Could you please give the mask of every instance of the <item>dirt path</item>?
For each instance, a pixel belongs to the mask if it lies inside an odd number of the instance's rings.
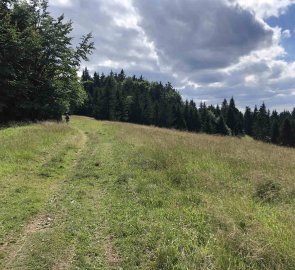
[[[109,162],[113,162],[111,144],[103,142],[108,129],[101,123],[90,119],[76,118],[75,122],[71,124],[77,131],[78,136],[75,142],[75,154],[71,156],[71,161],[63,175],[59,175],[59,181],[55,181],[56,185],[50,187],[53,192],[43,211],[38,213],[24,227],[18,239],[13,242],[7,241],[2,247],[2,253],[6,254],[2,263],[3,269],[18,269],[22,270],[31,269],[50,269],[54,270],[75,269],[118,269],[121,259],[114,245],[113,240],[106,225],[106,213],[101,204],[101,198],[106,196],[101,182],[108,180],[108,175],[105,171],[105,165]],[[45,167],[44,173],[48,172]]]
[[[21,254],[24,248],[30,239],[37,233],[44,232],[51,229],[56,219],[61,219],[63,218],[56,213],[50,213],[45,210],[45,213],[40,213],[33,217],[29,223],[23,229],[21,234],[18,238],[16,242],[7,240],[4,244],[0,246],[0,251],[9,255],[4,259],[4,263],[3,265],[4,269],[14,269],[13,264],[16,260]],[[71,166],[68,169],[65,174],[60,177],[60,181],[54,186],[50,187],[55,191],[52,197],[48,203],[49,204],[53,202],[56,203],[61,197],[60,190],[62,182],[69,178],[73,174],[76,167],[81,154],[84,149],[88,139],[87,135],[81,130],[77,130],[79,135],[75,141],[77,149],[76,153]],[[67,269],[67,264],[64,260],[53,268],[57,270],[62,269]],[[69,255],[66,261],[70,261],[73,256],[74,256],[73,251],[68,252]]]

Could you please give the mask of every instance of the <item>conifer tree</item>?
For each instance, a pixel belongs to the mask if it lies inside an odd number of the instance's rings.
[[[294,133],[291,126],[290,120],[287,118],[286,118],[283,123],[281,129],[280,137],[282,145],[287,146],[294,146]]]
[[[126,76],[124,70],[122,69],[118,76],[118,80],[121,82],[123,82],[126,78]]]
[[[252,113],[250,108],[248,107],[247,106],[245,111],[244,118],[244,126],[245,134],[250,135],[248,136],[252,136],[253,132],[253,113]]]
[[[220,116],[218,119],[216,130],[217,133],[223,135],[230,135],[230,130],[227,126],[223,117],[224,116]]]
[[[216,117],[220,117],[221,115],[221,110],[218,104],[217,105],[215,111],[215,113]]]
[[[115,98],[115,107],[114,111],[115,116],[115,120],[120,121],[124,121],[124,99],[120,88],[118,87],[116,91]]]
[[[96,87],[100,87],[100,78],[99,73],[95,72],[94,71],[93,79],[93,83],[94,89]]]
[[[268,137],[270,137],[270,118],[268,113],[266,109],[265,103],[263,103],[260,108],[258,112],[257,111],[257,115],[255,118],[253,126],[253,134],[256,139],[263,140],[263,141],[267,140]]]
[[[189,104],[189,112],[188,116],[187,125],[188,130],[195,132],[199,132],[201,129],[201,122],[200,115],[196,107],[196,105],[194,101],[192,99]]]
[[[227,125],[231,130],[233,134],[234,135],[238,135],[237,124],[237,110],[235,106],[235,103],[233,98],[231,98],[229,106],[227,112],[227,121],[226,123]]]
[[[160,126],[159,113],[159,106],[160,106],[158,101],[156,101],[154,102],[153,113],[153,122],[155,126]],[[175,128],[177,128],[176,125]]]
[[[278,121],[275,119],[272,124],[271,133],[271,142],[275,144],[277,144],[279,142],[279,138],[280,134]]]
[[[209,134],[213,134],[216,133],[216,129],[217,121],[215,116],[212,111],[208,110],[203,114],[204,116],[203,124],[202,129],[202,131]]]
[[[103,89],[102,100],[103,98],[102,105],[102,111],[101,109],[103,119],[111,120],[115,120],[116,116],[115,112],[116,100],[116,93],[117,87],[116,82],[114,78],[113,74],[109,76],[108,76],[105,81],[105,85]]]
[[[106,77],[104,73],[102,72],[101,76],[100,77],[100,85],[102,88],[105,84]]]
[[[152,123],[153,117],[153,106],[151,98],[149,94],[150,93],[146,91],[144,95],[143,113],[143,123],[149,125],[153,124]]]
[[[228,110],[229,108],[228,103],[226,99],[224,99],[222,103],[221,110],[221,114],[223,117],[226,122],[227,120]]]
[[[180,130],[184,130],[187,129],[186,123],[185,122],[184,115],[179,104],[176,104],[173,108],[173,112],[174,118],[172,126],[173,127]]]
[[[196,110],[194,124],[194,131],[199,132],[200,132],[202,127],[202,123],[200,114],[198,110]]]
[[[188,130],[190,131],[192,130],[191,127],[190,110],[190,109],[189,105],[188,100],[185,101],[184,110],[184,119]]]

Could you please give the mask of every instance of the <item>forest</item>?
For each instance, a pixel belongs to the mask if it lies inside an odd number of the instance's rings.
[[[228,102],[225,98],[221,105],[208,105],[202,101],[198,106],[193,100],[183,100],[180,94],[169,82],[164,85],[160,82],[150,82],[146,80],[141,76],[138,78],[135,76],[127,77],[123,69],[119,74],[112,72],[108,75],[102,74],[95,72],[92,77],[86,67],[82,74],[81,81],[87,94],[86,102],[72,113],[94,117],[101,120],[120,121],[169,128],[193,132],[201,132],[209,134],[214,134],[238,136],[248,135],[258,140],[286,146],[294,146],[295,142],[295,107],[292,112],[286,111],[279,113],[275,110],[271,112],[266,107],[264,103],[258,108],[257,106],[253,109],[247,106],[244,113],[237,108],[233,96]]]
[[[65,22],[63,15],[55,19],[50,14],[48,10],[48,2],[44,0],[21,1],[15,0],[3,0],[0,4],[0,123],[7,123],[13,121],[40,121],[49,119],[60,120],[65,113],[70,113],[89,116],[103,120],[120,121],[176,129],[185,131],[237,136],[249,135],[258,140],[286,146],[295,146],[295,108],[292,112],[286,111],[279,113],[275,110],[270,112],[264,103],[259,107],[251,108],[247,107],[243,113],[236,107],[234,99],[225,100],[219,105],[197,104],[192,100],[183,100],[180,93],[169,83],[150,82],[142,77],[128,77],[123,70],[118,73],[111,72],[108,76],[95,72],[92,77],[86,67],[80,79],[77,74],[81,67],[81,60],[87,60],[94,49],[91,33],[84,35],[77,46],[72,46],[73,40],[70,35],[73,29],[72,22]]]

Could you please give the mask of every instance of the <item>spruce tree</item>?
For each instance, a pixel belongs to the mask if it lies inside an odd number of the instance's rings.
[[[190,131],[199,132],[201,128],[201,121],[199,113],[196,107],[196,105],[194,101],[192,99],[189,104],[189,111],[187,123],[187,127]]]
[[[192,122],[190,118],[190,108],[188,100],[185,101],[184,110],[184,117],[187,128],[190,131],[192,131],[191,124]]]
[[[172,111],[173,111],[174,118],[173,123],[173,127],[176,129],[183,130],[187,129],[187,127],[185,121],[184,114],[182,110],[180,105],[178,104],[174,106]]]
[[[220,116],[218,119],[216,130],[216,133],[223,135],[230,135],[230,130],[227,126],[223,117],[224,116]]]
[[[99,73],[95,72],[94,71],[93,79],[94,89],[96,87],[100,87],[100,78]]]
[[[236,116],[235,111],[233,107],[229,107],[227,117],[227,121],[226,123],[228,127],[232,130],[233,135],[237,135],[236,128]]]
[[[253,113],[252,113],[250,108],[248,107],[247,106],[245,111],[244,118],[244,126],[245,134],[250,135],[248,136],[252,136],[253,132]]]
[[[153,117],[153,106],[151,98],[148,91],[145,91],[144,95],[143,114],[143,123],[149,125],[153,124],[152,123]]]
[[[226,122],[227,120],[228,110],[229,108],[228,103],[226,99],[224,99],[222,103],[221,110],[221,114],[223,117]]]
[[[215,116],[212,111],[208,110],[207,109],[205,114],[204,112],[204,118],[203,122],[202,131],[209,134],[213,134],[217,132],[216,131],[217,120]]]
[[[100,87],[103,87],[105,84],[106,77],[104,73],[102,71],[100,78]]]
[[[116,94],[117,86],[113,74],[109,76],[107,77],[105,81],[105,85],[103,89],[102,100],[102,111],[101,109],[102,114],[102,118],[106,120],[115,120],[116,118],[115,110],[116,104]]]
[[[202,127],[202,123],[200,114],[198,110],[196,110],[194,117],[194,122],[193,127],[194,125],[194,131],[199,132],[200,132]]]
[[[272,136],[271,135],[270,117],[268,112],[266,109],[265,103],[263,103],[260,108],[255,117],[253,127],[253,134],[256,139],[266,141],[268,137]]]
[[[218,104],[217,105],[215,111],[215,113],[216,117],[220,117],[221,115],[221,110]]]
[[[293,132],[291,124],[289,119],[287,118],[286,118],[283,123],[281,129],[280,138],[282,145],[287,146],[294,146],[294,132]]]
[[[154,102],[153,111],[153,124],[156,126],[160,126],[159,113],[159,109],[160,105],[158,101],[156,101]],[[177,120],[174,121],[177,122]],[[176,125],[175,128],[177,128]]]
[[[279,138],[280,134],[278,121],[276,120],[274,120],[272,124],[271,133],[271,142],[275,144],[277,144],[279,142]]]
[[[118,80],[121,82],[123,82],[126,78],[126,76],[124,70],[122,69],[118,76]]]
[[[238,109],[236,108],[234,98],[232,97],[230,101],[230,102],[227,113],[227,119],[226,123],[227,125],[231,130],[233,135],[238,135],[240,132],[241,134],[241,128],[243,125],[243,123],[241,123],[241,118]]]
[[[120,88],[117,88],[115,96],[115,111],[115,119],[113,120],[122,121],[124,120],[124,99]]]

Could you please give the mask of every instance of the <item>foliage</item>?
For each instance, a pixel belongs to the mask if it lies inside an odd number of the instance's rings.
[[[285,146],[294,146],[295,141],[294,140],[294,130],[293,130],[289,119],[287,118],[286,118],[283,123],[281,129],[281,136],[280,134],[282,144]]]
[[[192,100],[183,102],[181,96],[172,86],[169,82],[165,85],[157,82],[150,82],[141,78],[131,77],[127,77],[122,69],[119,74],[111,72],[107,77],[103,74],[99,75],[96,71],[92,78],[88,71],[85,67],[81,79],[88,96],[87,102],[82,106],[73,112],[77,114],[91,116],[103,120],[124,121],[134,123],[186,130],[193,132],[205,132],[213,134],[218,133],[217,124],[219,115],[218,110],[212,106],[208,108],[203,102],[200,109],[197,108],[196,103]],[[225,126],[221,131],[221,135],[230,134],[230,131],[224,122]]]
[[[48,5],[46,0],[33,0],[29,1],[14,0],[10,1],[1,2],[0,11],[0,17],[1,21],[0,32],[0,121],[5,122],[15,120],[31,120],[60,119],[62,114],[66,113],[70,108],[83,104],[85,97],[85,93],[79,82],[77,75],[81,60],[87,60],[87,55],[93,50],[93,44],[91,41],[91,34],[84,36],[79,45],[75,48],[72,47],[72,39],[69,35],[72,30],[72,22],[64,22],[64,17],[53,18],[48,11]]]
[[[279,114],[274,110],[271,115],[264,102],[259,109],[259,111],[255,105],[254,112],[247,106],[244,114],[236,107],[234,97],[228,102],[225,98],[220,107],[211,105],[209,107],[205,102],[201,102],[199,106],[192,100],[183,101],[181,95],[174,89],[170,83],[164,85],[160,82],[151,82],[135,76],[127,77],[122,69],[119,74],[112,72],[108,75],[102,74],[95,72],[93,78],[90,74],[86,67],[83,71],[81,79],[88,97],[84,105],[73,112],[82,115],[91,116],[103,120],[121,121],[184,130],[192,132],[201,132],[211,134],[215,134],[239,136],[246,134],[255,138],[255,139],[280,145],[293,146],[295,142],[295,108],[292,114],[286,110]],[[283,129],[283,124],[285,119],[289,119],[290,123],[289,127]]]

